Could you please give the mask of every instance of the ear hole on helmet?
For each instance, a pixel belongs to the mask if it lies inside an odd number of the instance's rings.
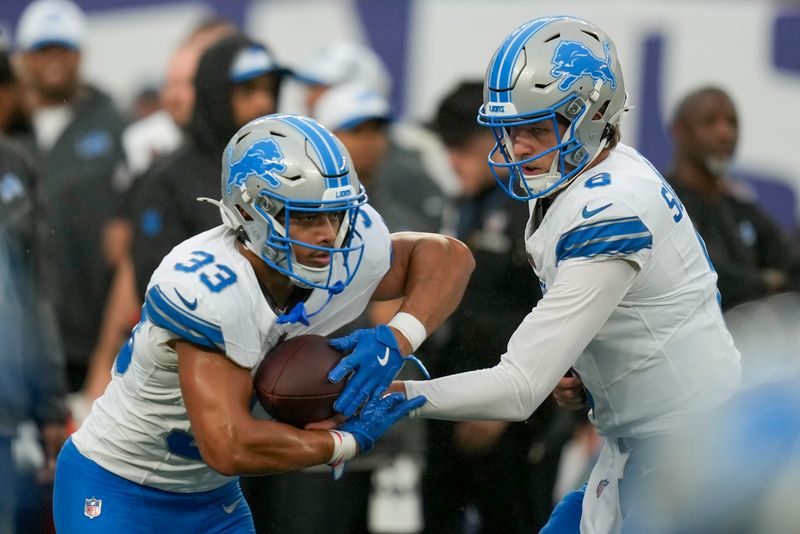
[[[235,205],[235,206],[241,216],[247,221],[251,221],[253,220],[251,215],[238,204]]]
[[[597,111],[592,118],[593,121],[598,121],[603,120],[606,112],[610,103],[610,100],[606,100]]]
[[[581,30],[583,33],[591,37],[597,41],[600,42],[600,39],[598,34],[597,33],[586,30]]]

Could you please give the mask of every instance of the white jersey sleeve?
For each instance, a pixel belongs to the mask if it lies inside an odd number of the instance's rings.
[[[419,395],[425,395],[427,403],[411,416],[455,420],[484,419],[518,421],[527,419],[552,391],[629,289],[637,271],[630,263],[618,260],[599,263],[574,263],[561,270],[552,288],[520,325],[509,340],[507,350],[496,367],[428,381],[405,381],[409,398]]]

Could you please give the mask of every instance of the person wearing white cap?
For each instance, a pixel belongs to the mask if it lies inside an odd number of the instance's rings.
[[[311,58],[297,69],[296,77],[307,84],[306,106],[309,112],[313,112],[317,101],[329,88],[348,82],[358,82],[386,98],[390,96],[392,85],[390,74],[377,54],[368,46],[352,42],[337,42],[320,48]]]
[[[338,136],[348,149],[360,174],[362,182],[370,191],[375,174],[386,155],[389,144],[387,125],[393,119],[387,98],[359,82],[352,82],[328,89],[317,102],[314,115],[320,123],[326,126]]]
[[[28,51],[40,49],[49,46],[57,46],[69,49],[80,50],[85,42],[86,32],[86,21],[83,13],[78,6],[68,0],[40,0],[30,4],[26,9],[19,22],[17,33],[17,42],[20,49]]]
[[[88,357],[93,347],[114,265],[104,245],[109,227],[108,223],[116,213],[122,198],[112,185],[112,178],[123,157],[120,135],[127,122],[105,93],[80,79],[79,69],[88,34],[86,18],[78,6],[67,0],[37,0],[29,4],[23,12],[17,26],[15,43],[27,98],[31,105],[32,133],[17,138],[34,154],[40,171],[48,241],[46,245],[49,292],[54,298],[59,326],[64,340],[69,390],[74,393],[82,387],[88,364]]]
[[[431,167],[425,153],[416,146],[409,146],[404,140],[409,129],[416,132],[420,129],[407,124],[396,124],[388,97],[361,82],[349,82],[326,89],[316,103],[313,115],[339,137],[348,149],[354,161],[359,167],[362,180],[370,196],[371,203],[378,205],[387,224],[395,231],[425,231],[436,232],[440,230],[443,210],[446,203],[444,189],[433,179]]]

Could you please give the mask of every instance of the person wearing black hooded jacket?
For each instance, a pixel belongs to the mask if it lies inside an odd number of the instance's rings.
[[[142,296],[152,273],[171,248],[191,236],[219,225],[219,215],[217,207],[198,203],[197,197],[218,198],[223,149],[234,133],[242,126],[257,117],[275,112],[281,78],[285,71],[277,65],[274,58],[267,48],[243,35],[238,34],[223,39],[208,49],[200,59],[194,83],[196,94],[195,106],[183,147],[156,164],[151,170],[136,182],[130,193],[129,214],[134,225],[132,251],[138,296]]]

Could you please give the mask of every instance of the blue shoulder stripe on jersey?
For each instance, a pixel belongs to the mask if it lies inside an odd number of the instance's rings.
[[[167,297],[158,285],[154,285],[146,294],[144,309],[147,318],[156,325],[172,332],[190,342],[203,346],[224,351],[225,347],[223,334],[220,327],[189,313]]]
[[[510,89],[513,82],[514,66],[520,53],[527,42],[535,33],[548,24],[554,21],[566,18],[567,17],[549,17],[532,21],[520,27],[509,35],[500,46],[493,59],[488,78],[489,84],[489,101],[494,102],[510,102]]]
[[[625,254],[652,247],[652,235],[647,227],[639,218],[634,216],[626,218],[602,221],[580,226],[562,235],[556,246],[557,263],[566,259],[577,257],[590,257],[602,254]]]
[[[640,238],[615,240],[616,241],[600,242],[575,248],[558,257],[557,262],[572,258],[583,257],[593,257],[599,255],[626,255],[643,249],[652,247],[652,238],[649,236]]]
[[[292,126],[308,137],[311,141],[311,145],[318,156],[322,167],[322,175],[341,175],[347,171],[347,162],[344,154],[330,133],[317,124],[302,117],[291,115],[280,115],[275,118]],[[327,187],[335,187],[349,185],[349,172],[343,176],[334,179],[335,184],[327,183]]]

